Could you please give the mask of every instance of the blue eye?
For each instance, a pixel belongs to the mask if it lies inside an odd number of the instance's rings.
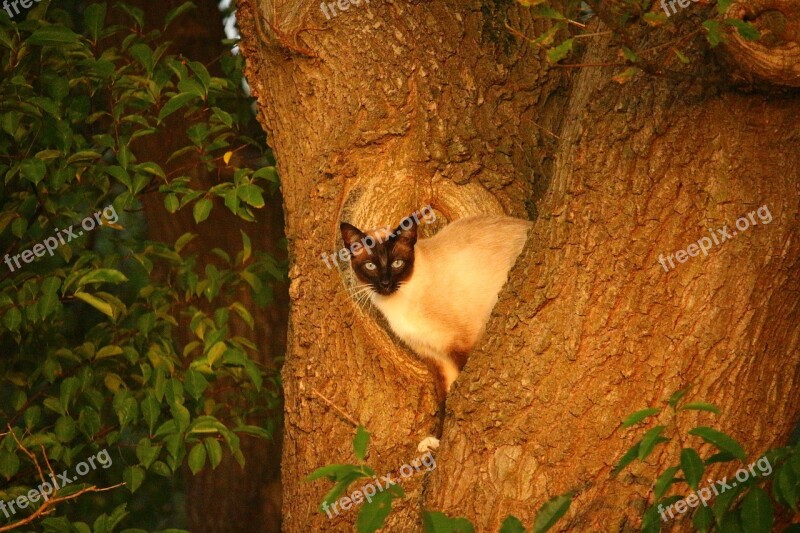
[[[369,271],[373,271],[377,268],[375,264],[371,262],[367,262],[366,264],[365,262],[364,268]]]
[[[404,264],[405,262],[402,260],[398,259],[394,261],[393,261],[391,265],[391,267],[397,269],[397,268],[401,268]]]

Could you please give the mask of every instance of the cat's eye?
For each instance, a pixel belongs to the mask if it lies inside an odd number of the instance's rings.
[[[394,261],[393,261],[391,265],[391,267],[396,269],[399,268],[400,268],[406,263],[402,260],[398,259]]]
[[[371,262],[368,262],[364,264],[364,268],[369,271],[373,271],[377,268],[375,264]]]

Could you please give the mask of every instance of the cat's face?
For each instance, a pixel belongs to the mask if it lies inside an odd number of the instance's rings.
[[[357,279],[361,282],[367,284],[377,293],[384,296],[390,295],[399,289],[401,285],[409,279],[413,271],[414,259],[414,248],[417,238],[417,223],[409,216],[394,231],[388,234],[384,231],[366,233],[347,223],[342,223],[340,227],[344,243],[351,253],[351,265]]]

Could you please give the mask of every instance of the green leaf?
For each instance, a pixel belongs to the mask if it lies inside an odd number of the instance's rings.
[[[742,461],[746,461],[746,453],[740,444],[729,436],[723,433],[708,427],[703,426],[696,427],[689,431],[689,434],[701,437],[706,441],[714,445],[719,449],[730,453],[735,457]]]
[[[658,13],[650,12],[644,14],[642,18],[651,26],[659,26],[667,22],[669,18],[664,12]]]
[[[107,9],[106,3],[95,3],[87,6],[83,13],[84,24],[89,34],[95,42],[98,38],[104,26],[104,22]]]
[[[105,358],[123,354],[124,352],[122,348],[118,346],[111,345],[109,346],[105,346],[96,352],[94,357],[96,361],[97,360]]]
[[[145,477],[145,470],[138,466],[129,466],[124,469],[123,474],[123,480],[131,493],[135,492],[141,485]]]
[[[641,441],[631,447],[623,456],[612,471],[612,477],[617,475],[627,466],[634,460],[638,457],[639,450]]]
[[[139,27],[144,27],[144,14],[143,10],[123,3],[118,3],[117,6],[128,14],[136,22]]]
[[[108,268],[103,268],[94,270],[83,276],[82,276],[78,282],[79,288],[92,283],[120,283],[128,281],[128,278],[123,274],[117,270]]]
[[[681,452],[680,460],[681,462],[681,469],[683,470],[687,483],[696,491],[698,488],[699,483],[705,470],[705,466],[703,461],[697,452],[691,448],[684,448]]]
[[[242,238],[243,244],[243,249],[241,263],[242,264],[246,263],[251,256],[252,252],[252,246],[251,241],[248,235],[244,231],[240,230]]]
[[[74,295],[76,298],[80,299],[90,305],[104,314],[112,318],[114,317],[112,306],[107,303],[92,295],[84,292],[75,292]]]
[[[619,84],[623,84],[633,79],[633,77],[640,71],[639,67],[632,66],[626,69],[613,77],[612,80]]]
[[[195,400],[199,400],[205,390],[208,386],[208,382],[203,375],[195,370],[191,369],[186,372],[184,379],[184,388]]]
[[[212,107],[212,112],[215,117],[229,128],[232,128],[233,124],[233,117],[227,112],[217,107]]]
[[[637,411],[631,414],[622,421],[622,427],[629,427],[643,420],[648,417],[659,413],[661,409],[651,408],[641,410]]]
[[[61,404],[67,410],[75,397],[80,385],[79,380],[75,377],[68,377],[60,384],[60,400]]]
[[[188,1],[172,9],[166,14],[164,24],[164,29],[166,29],[173,20],[182,14],[191,9],[197,8],[196,6],[192,1]]]
[[[777,473],[776,479],[773,483],[773,490],[780,495],[790,508],[797,513],[798,487],[797,477],[788,462]]]
[[[178,90],[184,93],[190,93],[204,99],[207,93],[201,83],[196,80],[191,78],[186,79],[182,80],[178,83]]]
[[[714,516],[711,508],[701,505],[694,513],[692,520],[694,527],[701,533],[708,533],[714,522]]]
[[[680,410],[695,410],[706,411],[711,412],[716,414],[720,414],[719,408],[713,404],[705,402],[694,402],[683,405]]]
[[[78,425],[80,429],[85,435],[91,439],[97,433],[98,433],[101,427],[101,420],[98,411],[90,407],[87,406],[81,409],[78,421]]]
[[[674,409],[676,408],[679,402],[689,391],[690,387],[679,390],[672,394],[668,400],[668,405]]]
[[[145,162],[137,165],[137,170],[150,174],[154,176],[160,177],[165,179],[166,175],[161,167],[155,163],[151,162]]]
[[[729,8],[733,1],[734,0],[717,0],[717,9],[719,14],[724,15],[726,14]]]
[[[137,458],[145,468],[149,468],[150,466],[160,454],[161,450],[161,446],[156,446],[152,444],[148,438],[141,438],[138,444],[135,452]]]
[[[648,508],[643,515],[641,533],[656,533],[660,532],[662,523],[656,506],[654,505]]]
[[[747,533],[768,533],[772,530],[773,520],[773,511],[772,504],[766,492],[759,487],[752,487],[743,500],[741,516],[743,528]]]
[[[474,533],[474,526],[467,519],[462,517],[456,518],[451,518],[443,513],[437,511],[433,512],[426,511],[423,515],[423,524],[425,533]]]
[[[719,533],[750,533],[743,530],[739,512],[736,509],[724,515],[720,524]]]
[[[79,43],[79,35],[68,28],[58,25],[52,25],[37,28],[25,42],[30,45],[37,45],[48,46],[46,45],[59,46]]]
[[[307,481],[313,481],[325,477],[333,481],[343,478],[354,472],[362,472],[361,468],[357,465],[345,464],[331,464],[318,468],[315,470],[304,479]]]
[[[335,484],[325,495],[319,507],[320,512],[324,511],[325,506],[333,504],[348,488],[354,481],[363,477],[359,472],[351,472],[351,473],[338,480]]]
[[[723,517],[726,516],[728,509],[733,501],[736,499],[743,489],[743,485],[739,485],[727,490],[721,491],[713,505],[713,510],[716,521],[718,525],[722,525]],[[726,478],[720,481],[726,482]],[[720,489],[724,489],[724,487],[720,487]]]
[[[125,186],[130,190],[134,188],[128,171],[120,166],[116,165],[111,165],[109,166],[105,166],[103,170]]]
[[[8,480],[9,479],[16,474],[19,469],[20,462],[15,452],[2,449],[0,449],[0,474]]]
[[[720,462],[727,462],[734,461],[736,458],[731,454],[727,452],[720,452],[714,455],[713,455],[704,461],[706,465],[712,464]]]
[[[220,463],[222,459],[222,448],[218,440],[209,436],[204,439],[204,445],[205,445],[209,461],[214,470]]]
[[[46,166],[44,162],[38,159],[27,159],[20,164],[20,171],[21,175],[33,183],[38,184],[44,177],[46,173]]]
[[[514,516],[508,515],[501,525],[499,533],[525,533],[525,528],[521,521]]]
[[[551,499],[540,507],[537,513],[533,526],[532,533],[542,533],[547,531],[566,513],[570,506],[572,499],[572,494],[568,493],[563,495],[557,496]]]
[[[631,50],[627,47],[623,46],[622,51],[624,58],[633,63],[637,63],[640,59],[636,53]]]
[[[659,439],[666,426],[660,425],[647,431],[643,437],[639,447],[638,458],[643,461],[652,451],[658,443],[663,441]]]
[[[534,18],[548,18],[554,20],[566,20],[566,17],[559,11],[545,4],[546,5],[539,5],[534,11]],[[542,2],[537,2],[538,4],[542,4]]]
[[[192,93],[183,92],[175,95],[163,106],[158,116],[158,120],[161,121],[165,118],[183,107],[198,96]]]
[[[574,39],[571,38],[564,41],[557,46],[547,50],[547,58],[550,63],[556,63],[566,57],[573,49]]]
[[[265,204],[263,197],[261,188],[252,184],[246,184],[237,188],[237,196],[243,201],[256,208],[262,208]]]
[[[195,238],[197,237],[197,234],[187,232],[182,235],[176,240],[175,247],[175,251],[180,253],[185,246]]]
[[[660,500],[675,481],[674,475],[679,469],[679,467],[670,467],[663,472],[657,479],[654,485],[654,496],[656,500]]]
[[[369,433],[363,426],[359,425],[355,436],[353,440],[353,446],[354,452],[359,461],[364,461],[366,455],[370,437]]]
[[[191,470],[194,475],[201,471],[205,464],[206,458],[206,449],[204,443],[197,443],[192,448],[188,457],[188,463]]]
[[[129,53],[145,70],[148,74],[152,73],[154,66],[153,52],[147,44],[141,43],[137,43],[129,48]]]
[[[22,321],[22,315],[19,309],[15,307],[11,307],[4,313],[3,318],[3,323],[9,331],[18,331],[20,325]]]
[[[201,63],[197,61],[190,61],[189,66],[195,74],[202,85],[206,91],[207,91],[210,86],[211,82],[211,78],[205,66]]]
[[[144,420],[148,425],[149,433],[152,434],[160,415],[160,404],[152,395],[147,395],[141,403],[141,410]]]
[[[269,182],[277,184],[279,183],[279,180],[277,172],[274,166],[270,166],[266,167],[263,167],[254,172],[252,176],[253,179],[263,179]]]
[[[744,39],[750,41],[755,41],[760,39],[761,35],[758,29],[750,23],[737,19],[726,19],[725,23],[737,29],[740,36]]]
[[[63,443],[67,443],[73,440],[77,434],[77,426],[74,420],[68,416],[62,416],[56,420],[54,431],[56,438]]]
[[[717,21],[713,20],[705,20],[702,24],[705,29],[707,33],[707,39],[711,46],[715,47],[719,44],[724,41],[724,35],[721,24]]]
[[[364,503],[359,512],[356,522],[356,528],[359,533],[372,533],[378,530],[384,526],[386,518],[390,512],[392,503],[397,496],[393,491],[383,491],[370,498],[371,501]]]
[[[212,209],[213,205],[212,200],[208,199],[201,199],[194,205],[193,212],[193,216],[197,224],[207,219]]]
[[[174,213],[178,211],[179,205],[179,201],[176,195],[172,194],[168,194],[164,197],[164,201],[165,209],[170,213]]]
[[[235,428],[235,432],[239,433],[243,433],[262,438],[269,439],[271,438],[271,434],[265,429],[261,427],[252,425],[243,425]]]

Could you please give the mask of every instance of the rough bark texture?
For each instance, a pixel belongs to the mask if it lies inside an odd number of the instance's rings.
[[[250,80],[259,101],[281,172],[292,267],[289,352],[285,368],[286,418],[283,466],[285,531],[351,531],[357,509],[329,519],[315,510],[330,483],[302,481],[315,467],[355,460],[352,453],[353,420],[368,427],[373,437],[367,462],[383,475],[418,456],[415,445],[436,428],[432,381],[424,366],[388,334],[383,322],[349,298],[347,275],[327,268],[319,256],[340,248],[339,221],[370,227],[390,224],[430,202],[447,221],[482,211],[537,219],[528,244],[511,275],[483,339],[448,398],[442,445],[424,487],[418,476],[403,483],[409,497],[392,511],[386,531],[420,531],[420,508],[469,517],[479,531],[494,532],[508,513],[530,525],[537,508],[548,498],[572,490],[577,498],[559,527],[565,531],[628,531],[638,527],[654,476],[676,462],[681,445],[699,445],[684,433],[694,425],[713,425],[743,441],[754,459],[767,447],[783,444],[800,413],[800,244],[798,230],[800,207],[800,98],[741,93],[704,87],[700,79],[676,83],[648,77],[622,87],[612,82],[610,69],[547,70],[536,51],[508,37],[503,23],[532,36],[534,27],[525,10],[507,3],[382,1],[354,6],[328,21],[314,4],[246,0],[239,7]],[[643,431],[620,429],[620,418],[639,408],[661,404],[674,391],[692,384],[691,399],[716,402],[724,415],[683,412],[667,433],[674,441],[616,479],[609,479],[612,466]],[[736,219],[766,204],[774,220],[760,223],[665,273],[658,260],[727,225],[733,232]],[[612,61],[617,50],[598,40],[588,46],[585,63]]]

